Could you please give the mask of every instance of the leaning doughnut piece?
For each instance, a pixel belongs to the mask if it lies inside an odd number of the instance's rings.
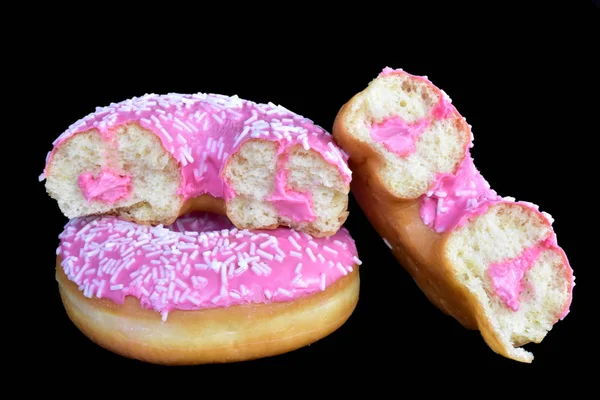
[[[225,217],[212,214],[191,214],[178,219],[174,225],[166,227],[143,226],[111,217],[76,218],[69,222],[60,236],[56,274],[63,303],[70,318],[81,331],[99,345],[124,356],[158,364],[179,365],[241,361],[284,353],[312,343],[333,332],[347,320],[357,304],[359,291],[358,259],[354,242],[344,228],[328,238],[318,238],[286,228],[253,232],[234,228]]]
[[[468,125],[450,103],[450,99],[425,78],[386,68],[364,91],[356,95],[342,107],[335,120],[333,135],[337,142],[350,156],[349,164],[353,171],[352,192],[368,219],[432,303],[470,329],[478,329],[492,350],[506,357],[523,362],[531,362],[534,355],[519,346],[532,342],[539,343],[556,322],[567,315],[571,301],[574,278],[565,253],[558,245],[549,214],[539,211],[536,205],[497,195],[475,167],[469,149],[472,145],[472,136]]]
[[[190,95],[146,95],[102,108],[75,123],[55,141],[46,161],[46,167],[40,179],[46,179],[46,190],[68,218],[104,214],[116,215],[142,224],[171,224],[178,216],[194,210],[217,212],[226,215],[239,229],[271,229],[284,225],[317,236],[333,235],[347,218],[347,198],[351,173],[346,163],[347,158],[334,143],[330,134],[307,119],[274,104],[259,104],[234,97],[202,93]]]

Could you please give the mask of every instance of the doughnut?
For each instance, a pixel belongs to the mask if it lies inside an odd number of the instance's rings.
[[[285,227],[268,230],[239,230],[224,216],[212,213],[194,212],[181,216],[171,225],[142,225],[110,215],[78,217],[70,220],[59,237],[56,272],[60,295],[68,316],[83,334],[102,347],[126,357],[163,365],[187,365],[241,361],[271,356],[291,351],[312,343],[332,333],[350,317],[358,301],[359,288],[358,260],[355,243],[344,227],[333,235],[320,238]]]
[[[494,352],[510,359],[526,363],[532,362],[533,354],[521,347],[528,343],[540,343],[556,322],[568,315],[575,278],[565,252],[558,245],[551,216],[532,203],[498,195],[477,169],[470,152],[474,142],[470,127],[451,103],[450,97],[426,78],[386,67],[364,90],[354,95],[337,113],[332,131],[334,139],[349,155],[349,165],[353,172],[351,192],[368,219],[398,260],[433,304],[468,329],[478,330],[487,344]]]
[[[310,120],[272,103],[260,104],[233,96],[200,93],[188,95],[171,93],[166,95],[147,94],[103,107],[74,123],[54,141],[43,172],[40,176],[50,197],[56,200],[62,213],[68,218],[110,214],[142,224],[171,225],[178,216],[194,211],[212,212],[226,215],[238,229],[272,229],[283,225],[318,237],[331,236],[342,226],[348,216],[347,207],[351,172],[347,164],[347,155],[337,147],[329,133]]]

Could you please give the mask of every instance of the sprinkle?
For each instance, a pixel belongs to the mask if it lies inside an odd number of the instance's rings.
[[[260,248],[262,249],[266,247],[271,245],[275,245],[277,244],[277,240],[275,237],[271,236],[269,239],[259,245]]]
[[[302,263],[298,263],[294,270],[296,274],[300,274],[303,264]]]
[[[258,249],[257,251],[256,249],[256,254],[265,258],[269,260],[273,260],[274,256],[271,254],[264,251],[260,249]]]
[[[343,275],[347,275],[348,272],[340,262],[337,262],[336,265],[337,268],[341,271]]]
[[[245,247],[249,244],[246,242],[244,242],[233,249],[236,251],[240,251],[244,249],[245,249]]]
[[[340,247],[344,248],[345,249],[347,248],[347,244],[336,239],[336,240],[333,241],[333,243]]]
[[[291,283],[292,285],[296,285],[302,278],[302,275],[301,274],[297,274],[294,278]]]
[[[316,258],[313,253],[311,249],[307,247],[306,249],[306,253],[307,253],[312,262],[316,262]]]
[[[290,237],[289,235],[288,240],[292,245],[292,246],[298,250],[301,250],[302,248],[291,235]]]
[[[283,288],[279,287],[277,290],[278,293],[285,295],[289,297],[292,297],[293,295],[293,293]]]
[[[303,254],[299,252],[293,251],[291,251],[289,252],[290,256],[298,258],[302,258]]]
[[[325,251],[327,251],[335,255],[338,255],[338,251],[331,248],[325,245],[323,247],[324,252]]]
[[[324,291],[326,288],[326,277],[325,273],[321,273],[320,278],[320,287],[321,291]]]
[[[392,247],[389,241],[385,238],[383,238],[383,240],[387,247],[390,247],[388,248],[392,249]]]
[[[178,285],[184,289],[188,288],[188,284],[181,280],[182,279],[176,278],[174,282]]]
[[[122,284],[114,284],[116,285],[111,285],[110,288],[111,291],[115,291],[123,289],[124,285]]]
[[[360,266],[361,264],[362,266],[362,262],[356,255],[355,257],[354,255],[353,260],[355,264]]]
[[[473,190],[457,190],[456,189],[455,194],[457,197],[476,196],[477,195],[477,191]]]

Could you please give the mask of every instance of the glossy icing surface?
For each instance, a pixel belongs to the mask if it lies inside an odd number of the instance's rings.
[[[60,236],[60,244],[57,250],[62,259],[62,266],[67,277],[78,285],[86,297],[105,298],[121,305],[126,296],[136,296],[142,306],[157,311],[166,319],[171,309],[196,310],[204,308],[225,307],[253,302],[288,301],[323,290],[362,263],[358,259],[354,241],[344,227],[331,237],[318,238],[286,228],[261,231],[237,230],[226,217],[205,213],[194,213],[179,218],[173,225],[152,227],[121,220],[114,217],[97,217],[77,218],[68,222]]]

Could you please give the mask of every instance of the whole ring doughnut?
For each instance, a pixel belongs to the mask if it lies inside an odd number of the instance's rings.
[[[347,320],[357,304],[359,291],[358,259],[354,242],[344,227],[330,237],[319,238],[287,228],[260,231],[238,230],[225,217],[214,214],[194,213],[180,217],[171,227],[140,225],[110,216],[75,218],[68,222],[60,236],[60,244],[57,250],[57,278],[63,303],[70,317],[80,330],[98,344],[121,355],[159,364],[191,364],[238,361],[280,354],[311,343],[333,332]]]

